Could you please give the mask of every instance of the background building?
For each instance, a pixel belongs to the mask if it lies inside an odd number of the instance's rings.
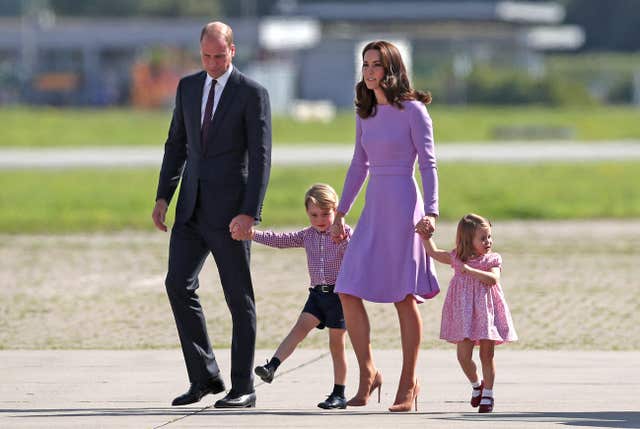
[[[564,25],[565,9],[561,4],[552,2],[535,3],[500,1],[474,2],[414,2],[373,2],[369,3],[325,2],[304,3],[282,2],[274,7],[272,15],[224,19],[234,28],[237,48],[236,65],[269,87],[275,112],[285,112],[299,100],[326,101],[338,107],[352,107],[354,80],[360,66],[360,49],[365,41],[381,38],[398,41],[404,48],[417,87],[436,91],[441,101],[457,103],[466,102],[465,78],[478,66],[507,66],[519,69],[534,77],[544,73],[544,52],[579,49],[584,41],[584,33],[578,26]],[[0,103],[18,103],[101,106],[130,104],[143,107],[168,106],[172,104],[176,83],[180,76],[199,69],[197,36],[206,19],[187,18],[165,19],[133,18],[57,18],[48,12],[20,18],[3,18],[0,22]]]

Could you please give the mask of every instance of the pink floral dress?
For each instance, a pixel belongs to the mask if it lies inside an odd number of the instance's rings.
[[[463,262],[456,258],[455,250],[450,253],[451,257],[451,264],[455,272],[450,282],[443,307],[441,325],[440,338],[453,343],[457,343],[467,338],[479,345],[479,340],[493,340],[498,344],[517,340],[517,335],[503,291],[499,283],[492,286],[488,286],[468,273],[461,273]],[[473,268],[485,271],[489,271],[494,267],[502,268],[502,257],[497,253],[490,253],[471,259],[465,263]]]

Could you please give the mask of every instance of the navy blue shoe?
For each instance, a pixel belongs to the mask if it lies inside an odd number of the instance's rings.
[[[254,370],[255,374],[259,376],[262,380],[263,381],[270,384],[273,381],[274,377],[275,371],[272,367],[268,365],[263,365],[265,366],[257,366]]]
[[[316,405],[320,408],[325,409],[345,409],[347,406],[347,402],[345,397],[336,395],[332,394],[328,396],[326,400]]]

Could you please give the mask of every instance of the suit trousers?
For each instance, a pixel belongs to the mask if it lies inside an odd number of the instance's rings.
[[[199,298],[196,292],[199,286],[198,276],[207,257],[211,252],[217,266],[226,302],[232,317],[231,365],[231,379],[233,392],[241,394],[253,392],[253,369],[256,333],[256,318],[255,303],[250,270],[250,241],[237,241],[231,238],[228,227],[214,228],[206,224],[206,215],[198,204],[191,219],[185,223],[173,225],[171,235],[169,253],[169,267],[165,283],[167,292],[174,316],[189,377],[191,383],[205,382],[211,378],[218,376],[220,370],[217,364],[207,331],[205,318]]]

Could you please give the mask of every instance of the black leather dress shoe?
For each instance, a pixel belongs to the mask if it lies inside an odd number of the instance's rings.
[[[259,366],[255,367],[254,371],[256,375],[258,375],[263,381],[267,383],[271,383],[273,381],[274,377],[275,370],[273,370],[270,366],[266,365],[262,366]]]
[[[318,404],[318,407],[324,409],[345,409],[347,406],[347,402],[345,397],[332,394],[327,397],[326,400]]]
[[[175,398],[172,402],[172,406],[186,405],[200,401],[202,397],[208,394],[216,394],[225,390],[225,386],[222,378],[219,376],[204,383],[192,383],[188,391],[185,393]]]
[[[256,396],[254,392],[243,394],[238,394],[230,391],[225,397],[215,402],[214,407],[217,408],[251,408],[255,407],[256,400]]]

